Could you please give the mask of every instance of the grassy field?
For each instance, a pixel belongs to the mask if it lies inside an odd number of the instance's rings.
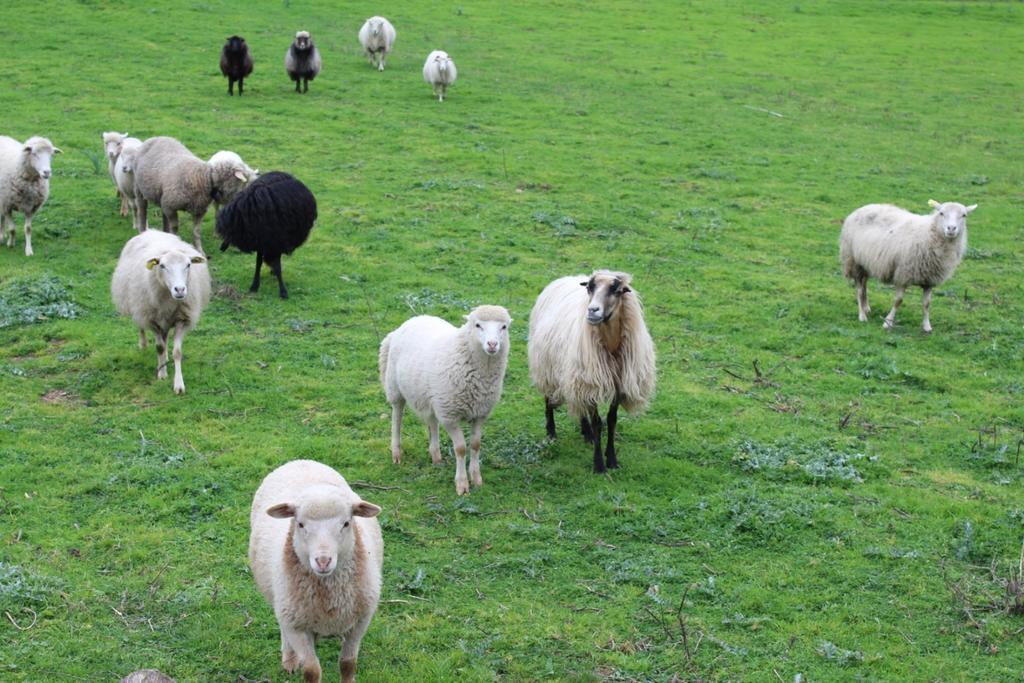
[[[19,246],[0,257],[0,680],[113,681],[135,668],[157,667],[183,681],[282,681],[275,618],[251,582],[246,559],[249,502],[264,474],[291,458],[314,458],[337,468],[383,511],[386,589],[361,650],[363,681],[671,681],[1022,681],[1024,611],[1018,586],[1024,519],[1022,440],[1024,436],[1023,98],[1024,4],[968,2],[556,2],[374,3],[80,0],[45,3],[7,0],[0,9],[2,135],[48,135],[66,154],[55,159],[50,200],[36,217],[32,259]],[[279,301],[272,278],[249,296],[252,255],[212,253],[216,294],[200,326],[185,339],[185,397],[154,378],[155,354],[138,350],[133,326],[113,312],[108,281],[131,224],[120,216],[102,153],[100,132],[114,129],[138,136],[174,135],[203,157],[230,148],[259,169],[291,171],[315,191],[321,215],[308,244],[283,263],[291,299]],[[631,271],[658,351],[658,394],[647,414],[619,422],[620,471],[591,475],[590,452],[563,411],[556,443],[544,439],[543,401],[528,384],[525,331],[532,302],[548,280],[601,267]],[[480,302],[505,305],[515,318],[505,394],[483,432],[483,488],[458,499],[448,444],[443,468],[429,464],[426,430],[409,414],[404,425],[405,463],[394,467],[389,454],[389,410],[377,381],[376,354],[381,337],[415,312],[456,319]],[[920,290],[909,293],[893,332],[881,330],[892,290],[872,284],[872,322],[858,324],[854,292],[838,271],[837,238],[842,217],[861,204],[885,200],[925,213],[928,199],[981,204],[970,220],[968,256],[932,302],[933,335],[920,332]],[[309,28],[323,53],[324,70],[305,96],[294,95],[281,63],[294,30]],[[399,31],[395,52],[382,75],[362,60],[355,32],[371,14],[386,13]],[[229,98],[216,64],[223,39],[244,34],[257,61],[244,97]],[[458,63],[459,79],[441,105],[421,78],[422,59],[440,47]],[[326,640],[318,653],[334,681],[337,640]],[[215,245],[209,215],[203,241]]]

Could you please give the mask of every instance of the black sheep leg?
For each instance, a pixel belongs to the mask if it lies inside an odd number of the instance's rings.
[[[594,440],[594,473],[604,473],[606,470],[601,448],[601,436],[602,422],[596,406],[591,411],[590,421]]]
[[[546,431],[548,438],[554,440],[556,437],[556,430],[554,418],[554,409],[555,407],[547,397],[545,397],[545,407],[546,427]]]
[[[279,297],[283,299],[288,299],[288,293],[284,283],[281,268],[281,259],[280,254],[272,257],[268,256],[266,259],[273,273],[277,278],[279,283]]]
[[[606,466],[609,468],[618,468],[617,456],[614,442],[617,419],[618,401],[614,399],[610,406],[607,417],[607,441],[605,453]]]
[[[263,257],[261,252],[257,251],[256,254],[256,266],[253,280],[249,291],[253,293],[258,292],[260,285],[260,280],[261,270],[263,263]]]
[[[594,442],[594,437],[590,422],[586,416],[580,418],[581,434],[586,443],[591,444]]]
[[[301,84],[301,80],[297,78],[295,81],[296,86],[295,88],[295,92],[297,93],[301,93],[301,89],[300,88]]]
[[[309,79],[308,79],[303,78],[303,93],[308,92],[308,85]]]
[[[238,78],[238,84],[239,96],[242,96],[243,92],[244,78],[240,78],[239,80]]]
[[[229,77],[229,96],[233,96],[233,88],[234,80]]]

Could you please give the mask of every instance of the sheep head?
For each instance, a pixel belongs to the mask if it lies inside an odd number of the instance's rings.
[[[594,272],[588,280],[580,283],[582,287],[586,287],[589,298],[586,311],[586,321],[592,325],[599,325],[612,319],[617,310],[622,297],[632,291],[628,286],[631,280],[631,275],[621,272],[615,272],[604,270],[599,270]]]
[[[229,52],[236,53],[241,53],[245,51],[246,47],[245,39],[237,35],[233,35],[226,39],[226,47]]]
[[[205,258],[198,255],[190,255],[180,251],[168,251],[158,258],[152,258],[146,261],[146,268],[154,273],[161,283],[167,288],[173,299],[181,301],[186,298],[188,291],[188,282],[191,265],[205,263]]]
[[[509,342],[508,333],[508,328],[512,321],[508,312],[504,307],[486,305],[477,307],[465,316],[467,326],[471,328],[484,354],[491,356],[500,354],[503,350],[507,351]]]
[[[280,519],[292,518],[292,548],[298,559],[317,576],[327,577],[337,569],[339,555],[346,559],[352,556],[355,541],[352,526],[353,517],[375,517],[382,511],[379,506],[348,495],[336,486],[325,484],[318,484],[306,488],[294,501],[276,504],[266,511],[269,516]]]
[[[52,158],[55,153],[63,153],[60,149],[55,147],[48,139],[36,136],[31,138],[24,143],[23,154],[28,165],[35,177],[40,177],[44,179],[49,179],[51,175],[51,166]]]
[[[109,161],[114,161],[120,153],[122,143],[124,139],[128,137],[129,133],[120,133],[112,131],[103,133],[102,137],[104,145],[105,153]]]
[[[966,206],[956,202],[940,203],[930,198],[928,204],[937,211],[934,215],[936,230],[947,239],[956,239],[966,232],[966,216],[977,208],[977,204]]]
[[[298,31],[295,36],[294,45],[298,50],[308,50],[312,45],[312,40],[308,31]]]

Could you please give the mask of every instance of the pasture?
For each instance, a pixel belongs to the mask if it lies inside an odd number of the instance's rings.
[[[0,135],[46,135],[65,152],[54,160],[49,202],[35,215],[32,258],[24,257],[19,214],[17,249],[0,248],[0,675],[4,681],[114,681],[134,669],[154,667],[182,681],[282,681],[275,616],[253,585],[246,561],[249,504],[263,476],[290,458],[314,458],[337,468],[363,497],[383,507],[384,592],[358,661],[361,681],[1021,680],[1024,391],[1024,213],[1024,70],[1024,4],[908,1],[397,2],[89,0],[36,3],[8,0],[0,8]],[[185,396],[154,377],[155,353],[138,349],[133,324],[115,315],[109,291],[111,273],[132,225],[121,217],[99,139],[104,130],[177,137],[204,159],[220,148],[236,151],[254,168],[292,172],[316,194],[320,216],[308,242],[283,264],[291,299],[280,301],[268,270],[258,295],[247,294],[254,257],[215,249],[212,209],[203,228],[216,295],[185,345]],[[529,385],[525,335],[530,307],[550,279],[599,268],[632,272],[658,353],[658,394],[646,414],[619,419],[620,470],[592,475],[590,451],[563,410],[557,413],[558,441],[545,440],[543,400]],[[450,445],[443,436],[444,466],[430,464],[425,427],[406,413],[403,465],[391,464],[388,407],[376,376],[379,339],[415,313],[456,321],[482,303],[504,305],[514,318],[504,395],[483,431],[483,487],[457,498]],[[932,335],[921,333],[920,289],[910,290],[891,333],[881,329],[893,290],[871,282],[872,321],[859,324],[853,287],[840,276],[836,244],[842,218],[861,204],[885,201],[925,214],[928,198],[981,205],[969,220],[967,257],[931,303]],[[283,54],[298,29],[309,29],[323,56],[323,73],[299,96],[283,70]],[[243,97],[230,97],[216,64],[224,39],[235,32],[247,38],[256,62]],[[385,73],[369,67],[355,38],[362,21],[379,12],[399,33]],[[421,77],[424,57],[445,49],[458,64],[459,78],[441,104]],[[328,680],[337,680],[337,639],[317,648]]]

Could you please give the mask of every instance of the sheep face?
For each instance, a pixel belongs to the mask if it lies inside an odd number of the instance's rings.
[[[354,503],[337,497],[337,488],[329,485],[318,485],[306,490],[307,501],[298,504],[284,503],[274,505],[266,511],[269,516],[280,519],[293,518],[291,532],[293,549],[299,561],[307,566],[315,575],[323,577],[331,575],[337,567],[339,556],[347,558],[352,556],[355,541],[352,526],[353,517],[373,517],[381,513],[381,508],[369,502],[358,500]]]
[[[370,20],[370,31],[371,35],[375,37],[379,36],[382,30],[383,26],[382,20]]]
[[[135,158],[134,150],[128,150],[121,153],[119,156],[118,162],[122,171],[126,173],[133,173]]]
[[[586,281],[580,285],[586,287],[589,298],[586,313],[586,321],[592,325],[599,325],[612,319],[618,307],[622,296],[630,292],[629,284],[630,278],[629,274],[604,271],[597,271]]]
[[[61,153],[60,149],[52,146],[49,142],[38,138],[34,138],[25,143],[23,151],[29,166],[37,177],[48,179],[51,177],[51,166],[52,158],[55,153]]]
[[[121,146],[123,142],[124,138],[128,137],[128,133],[104,132],[103,138],[105,153],[110,162],[115,161],[120,152]]]
[[[166,286],[172,298],[179,301],[185,299],[188,293],[188,283],[190,268],[193,263],[204,263],[205,259],[201,256],[191,256],[179,251],[170,251],[158,258],[149,259],[146,263],[146,268],[152,271],[162,284]]]
[[[936,227],[946,239],[955,240],[966,231],[966,216],[977,208],[977,204],[967,206],[954,202],[939,203],[934,200],[929,200],[929,205],[936,209]]]
[[[297,49],[302,50],[308,50],[312,44],[309,32],[305,31],[298,31],[296,34],[294,44]]]
[[[226,47],[228,52],[233,53],[242,53],[245,49],[245,39],[235,34],[227,39],[227,43]]]
[[[482,351],[487,355],[497,355],[504,349],[508,347],[509,340],[508,335],[508,328],[512,321],[505,309],[497,306],[483,306],[476,309],[465,317],[472,327]]]

